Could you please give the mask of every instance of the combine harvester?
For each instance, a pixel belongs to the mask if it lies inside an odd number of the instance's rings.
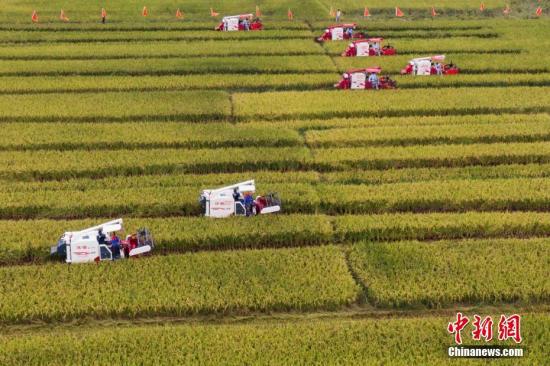
[[[400,71],[402,75],[420,75],[424,76],[429,75],[454,75],[459,74],[460,70],[458,67],[451,62],[450,64],[445,64],[441,63],[445,60],[445,55],[437,55],[435,56],[411,59],[406,67]]]
[[[390,45],[380,46],[384,38],[369,38],[365,39],[356,40],[349,44],[347,49],[340,56],[347,57],[354,57],[377,56],[387,56],[396,55],[396,49]]]
[[[223,218],[234,216],[249,216],[279,212],[281,209],[281,202],[276,193],[271,193],[264,196],[257,196],[255,200],[251,197],[255,192],[255,181],[251,180],[220,188],[203,190],[200,196],[199,201],[203,210],[204,217]]]
[[[107,261],[144,255],[150,253],[154,247],[153,237],[147,228],[140,229],[134,234],[127,236],[126,240],[120,242],[119,254],[113,252],[111,244],[109,242],[109,234],[118,232],[123,230],[123,219],[117,219],[106,223],[75,232],[65,232],[59,240],[56,246],[51,247],[50,254],[59,258],[63,259],[68,263],[85,263]]]
[[[342,78],[338,83],[334,85],[335,88],[347,90],[348,89],[358,90],[371,89],[396,89],[397,86],[395,81],[388,76],[377,77],[381,72],[381,67],[372,67],[370,68],[365,68],[348,70],[347,72],[343,73]],[[373,85],[373,83],[377,83],[378,85]]]
[[[340,24],[331,26],[326,29],[322,36],[318,37],[315,39],[317,42],[332,41],[346,40],[353,39],[364,39],[364,34],[360,32],[355,32],[356,27],[356,23],[348,23],[346,24]]]
[[[221,31],[251,31],[262,30],[263,26],[262,22],[258,19],[254,19],[253,14],[242,14],[240,15],[226,16],[222,18],[221,23],[214,30]]]

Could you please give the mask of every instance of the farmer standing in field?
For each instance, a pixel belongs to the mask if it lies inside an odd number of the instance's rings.
[[[105,24],[106,22],[106,18],[107,14],[105,8],[102,8],[101,11],[102,24]]]
[[[338,22],[339,22],[341,17],[342,13],[340,9],[337,9],[335,17],[335,21]]]

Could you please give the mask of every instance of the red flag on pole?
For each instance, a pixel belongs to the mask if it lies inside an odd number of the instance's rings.
[[[432,17],[434,17],[438,15],[434,7],[431,8],[431,13]]]
[[[142,16],[147,17],[148,15],[148,10],[146,6],[144,6],[142,10]]]
[[[184,17],[183,13],[181,12],[179,8],[176,11],[176,18],[181,19]]]
[[[503,10],[503,14],[508,15],[511,13],[511,7],[510,9],[509,5],[506,5],[505,9]]]
[[[214,11],[213,8],[210,8],[210,15],[211,17],[215,17],[219,16],[219,13]]]
[[[63,9],[61,9],[59,18],[60,18],[61,21],[68,22],[69,20],[69,19],[65,14]]]
[[[485,9],[485,6],[483,2],[480,4],[480,8],[479,8],[482,13]]]
[[[34,23],[38,23],[38,15],[36,11],[37,10],[33,10],[31,17],[32,22]]]
[[[364,12],[363,16],[365,17],[369,17],[370,15],[370,13],[367,7],[364,8]]]
[[[398,17],[403,17],[404,15],[404,14],[400,9],[399,7],[395,7],[395,16]]]
[[[261,13],[260,9],[258,5],[256,5],[256,9],[255,13],[256,17],[260,17],[262,16]]]
[[[536,16],[541,16],[542,14],[542,7],[537,7],[535,14],[536,12]]]
[[[289,7],[287,14],[288,20],[293,20],[293,13]]]

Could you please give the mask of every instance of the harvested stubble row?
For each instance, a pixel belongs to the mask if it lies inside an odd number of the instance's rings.
[[[298,146],[304,142],[297,130],[283,129],[276,126],[250,126],[242,124],[236,125],[228,123],[188,124],[179,122],[93,123],[37,123],[23,122],[5,124],[2,128],[2,134],[0,138],[0,150],[27,150],[38,149],[62,151],[71,150],[135,149],[140,148],[203,148],[260,146],[267,147]]]
[[[460,143],[464,144],[481,142],[485,143],[496,142],[541,141],[546,141],[550,139],[550,122],[537,124],[533,123],[518,123],[484,124],[452,125],[422,126],[411,126],[404,130],[402,126],[388,127],[348,128],[317,131],[308,131],[305,136],[307,144],[314,147],[322,147],[379,146],[429,144]]]
[[[496,304],[503,302],[513,302],[530,303],[547,302],[550,298],[550,283],[547,276],[550,254],[550,239],[485,239],[431,243],[411,242],[355,244],[350,250],[349,259],[354,271],[368,287],[366,293],[368,301],[376,306],[387,307],[406,307],[415,306],[442,307],[457,303]]]
[[[21,95],[0,95],[0,106],[2,113],[0,120],[19,120],[24,122],[41,121],[82,121],[147,119],[151,120],[166,119],[202,120],[227,118],[231,110],[228,94],[220,91],[184,91],[180,92],[99,93],[71,94],[62,93],[56,94]],[[55,103],[50,102],[55,99]]]
[[[238,93],[233,95],[235,115],[240,118],[291,119],[331,118],[338,117],[386,116],[435,115],[498,113],[511,111],[516,112],[547,112],[550,104],[550,95],[544,87],[509,87],[507,88],[471,88],[462,90],[458,99],[455,88],[443,88],[431,90],[426,90],[420,93],[416,90],[389,90],[376,93],[354,93],[353,97],[348,93],[340,91],[294,92]],[[411,105],[410,100],[416,101]]]
[[[508,143],[456,145],[422,145],[398,147],[330,148],[311,151],[304,147],[227,148],[205,149],[150,149],[146,150],[56,151],[47,150],[13,151],[0,151],[0,178],[5,179],[38,180],[63,179],[74,177],[102,178],[106,175],[127,175],[169,173],[179,172],[186,173],[221,173],[244,172],[256,170],[297,170],[316,169],[323,171],[358,169],[385,169],[415,167],[459,167],[473,165],[483,165],[543,163],[550,163],[550,144],[543,142],[532,143]]]
[[[355,214],[395,212],[466,211],[473,210],[484,211],[497,210],[546,211],[550,210],[550,180],[546,178],[517,178],[507,179],[433,181],[422,182],[368,185],[319,184],[314,186],[302,183],[290,184],[269,184],[268,189],[279,193],[285,199],[284,213],[321,213],[334,214],[351,213]],[[27,190],[19,192],[10,191],[0,193],[0,219],[21,219],[46,218],[67,219],[121,215],[136,217],[195,216],[201,215],[201,209],[197,202],[200,187],[191,186],[187,187],[165,187],[90,189],[62,190],[50,190],[31,192]]]
[[[524,212],[468,212],[464,213],[441,213],[419,214],[404,213],[361,216],[339,216],[335,218],[323,215],[286,215],[267,217],[262,216],[251,219],[233,218],[226,220],[208,220],[201,218],[161,218],[125,219],[125,226],[130,232],[140,227],[148,227],[154,235],[156,244],[155,253],[174,253],[204,250],[220,250],[254,248],[304,246],[362,241],[434,240],[472,238],[521,237],[549,236],[550,232],[550,215],[546,213]],[[29,263],[42,263],[47,260],[50,247],[63,232],[82,229],[109,220],[104,218],[88,219],[83,220],[61,221],[48,220],[12,221],[0,221],[0,234],[4,241],[0,249],[0,264]]]
[[[425,316],[370,319],[351,319],[345,318],[280,320],[276,322],[260,321],[241,324],[172,324],[105,327],[83,325],[69,329],[55,328],[44,331],[36,330],[34,334],[22,333],[0,336],[0,363],[7,365],[79,364],[84,366],[102,364],[154,364],[159,365],[182,364],[190,365],[239,364],[269,364],[276,360],[283,364],[346,364],[379,365],[383,364],[440,366],[449,362],[449,356],[442,350],[454,345],[452,337],[442,330],[452,320],[451,316]],[[522,313],[521,331],[523,338],[521,346],[528,350],[525,357],[500,359],[498,365],[523,365],[544,364],[547,354],[545,340],[549,338],[550,320],[548,314]],[[117,344],[124,339],[124,346],[120,352],[113,352],[112,344]],[[514,346],[512,340],[505,342],[499,341],[498,345]],[[498,320],[501,314],[494,310],[494,314],[487,314]],[[394,353],[387,350],[401,350]]]
[[[209,57],[201,58],[200,63],[196,57],[182,58],[132,59],[122,61],[117,59],[101,60],[94,62],[87,60],[43,60],[3,61],[0,65],[0,75],[7,76],[25,76],[48,75],[52,76],[69,75],[175,75],[225,73],[240,73],[244,74],[261,73],[328,73],[336,72],[336,68],[330,58],[325,55],[295,56],[288,56],[249,56],[245,58],[237,56],[217,57]]]
[[[88,316],[96,318],[130,318],[142,316],[180,316],[196,314],[225,313],[246,313],[252,311],[274,311],[332,309],[354,302],[360,291],[348,271],[343,252],[335,246],[326,247],[203,253],[156,257],[133,261],[110,263],[101,266],[85,265],[67,267],[63,264],[52,264],[41,266],[20,266],[0,268],[0,323],[17,323],[35,320],[66,320]]]
[[[23,94],[75,92],[138,91],[153,91],[221,89],[233,91],[262,90],[266,89],[273,90],[301,90],[330,88],[338,78],[338,73],[276,74],[222,74],[210,73],[207,78],[201,74],[195,75],[115,76],[104,75],[100,76],[65,76],[61,79],[57,76],[47,76],[1,77],[0,94]]]
[[[40,60],[45,59],[105,59],[134,58],[138,59],[151,57],[155,58],[196,56],[200,57],[211,56],[289,55],[312,54],[324,54],[323,49],[316,43],[306,40],[236,40],[232,41],[222,40],[209,40],[211,41],[155,42],[115,43],[101,44],[88,43],[65,45],[56,44],[18,45],[7,47],[0,47],[0,58],[5,60],[14,59]]]

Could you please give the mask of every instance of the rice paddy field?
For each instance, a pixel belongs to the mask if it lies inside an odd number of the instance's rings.
[[[511,1],[511,14],[503,15],[504,1],[486,0],[483,13],[477,0],[440,1],[402,0],[397,4],[406,16],[396,19],[394,5],[386,1],[272,0],[159,0],[155,1],[2,0],[0,12],[0,365],[344,364],[371,365],[485,364],[484,359],[450,359],[446,349],[455,342],[447,327],[459,310],[467,315],[521,314],[523,358],[497,360],[500,365],[541,365],[548,362],[550,337],[550,26],[547,1]],[[77,230],[123,216],[127,230],[150,227],[157,244],[151,257],[97,264],[70,265],[49,259],[49,249],[64,231]],[[198,199],[200,191],[255,178],[258,193],[277,191],[283,200],[281,214],[218,220],[202,217]],[[348,42],[314,42],[332,22],[330,8],[343,10],[343,21],[353,21],[370,36],[379,36],[397,49],[397,56],[341,58]],[[332,87],[347,69],[378,66],[398,83],[397,90],[341,91]],[[460,75],[417,77],[399,74],[410,58],[442,54],[461,69]],[[265,29],[257,32],[214,32],[222,15],[254,12],[259,5]],[[487,344],[471,340],[471,328],[463,330],[466,345]],[[512,346],[516,343],[494,339],[489,345]],[[101,24],[101,8],[107,8],[107,22]],[[58,19],[62,8],[69,21]],[[39,22],[30,22],[35,9]],[[372,16],[362,17],[366,5]],[[210,7],[221,15],[210,17]],[[174,17],[179,7],[184,18]]]

